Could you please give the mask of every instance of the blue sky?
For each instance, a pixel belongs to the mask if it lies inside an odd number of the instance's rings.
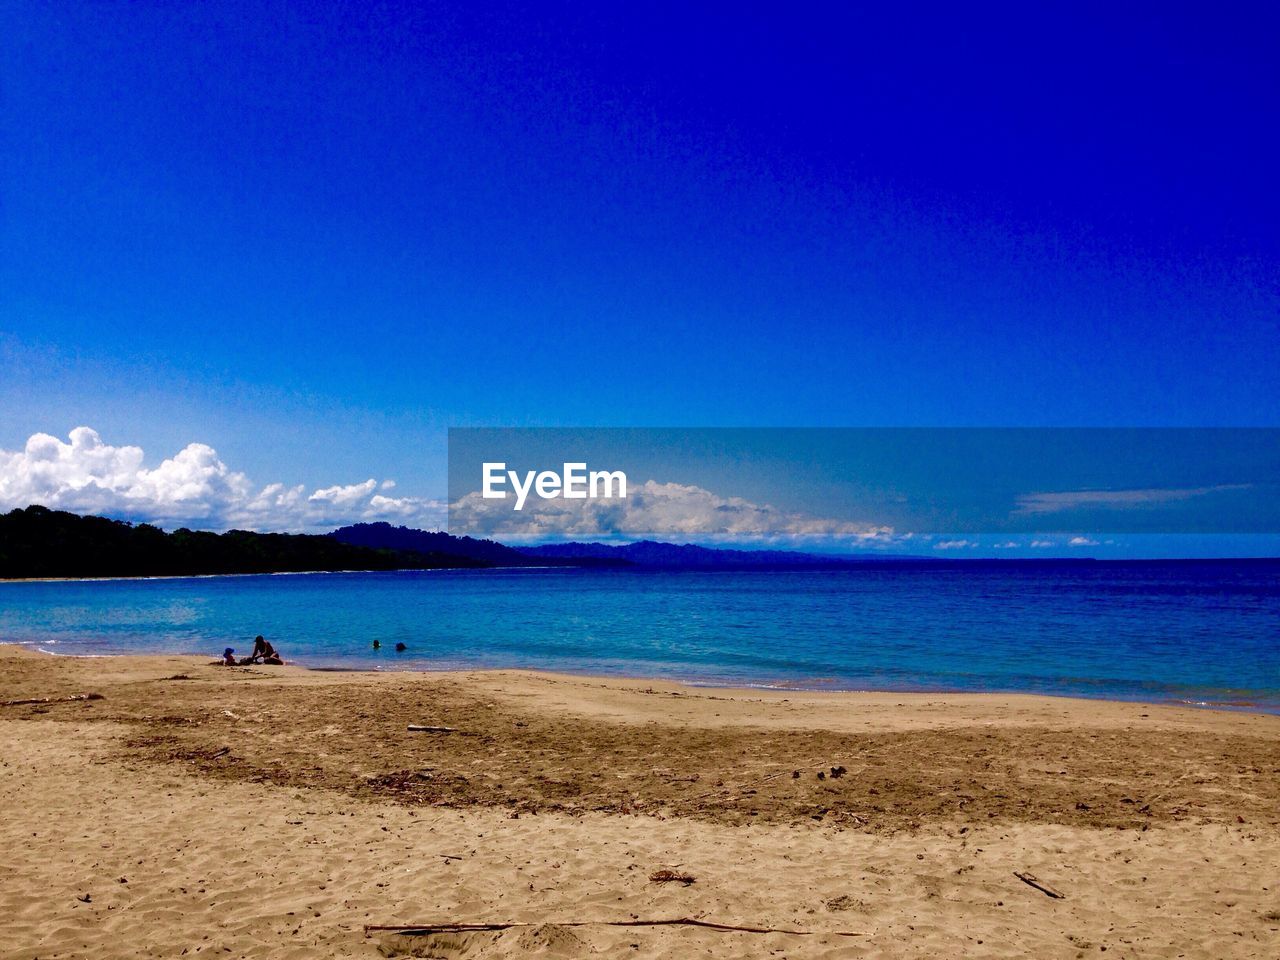
[[[1275,425],[1280,417],[1280,224],[1277,13],[1260,5],[1117,10],[1109,6],[777,9],[648,5],[637,11],[581,5],[36,4],[0,2],[0,198],[0,450],[20,451],[30,435],[91,426],[106,444],[140,446],[151,466],[198,442],[259,485],[278,481],[318,488],[392,477],[405,497],[444,496],[446,427],[474,425],[1125,425]]]

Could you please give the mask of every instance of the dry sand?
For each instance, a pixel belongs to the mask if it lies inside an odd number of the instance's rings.
[[[0,645],[0,700],[99,692],[104,699],[0,707],[0,956],[7,957],[633,957],[1280,957],[1280,717],[1156,706],[1004,695],[801,694],[697,689],[659,683],[512,672],[395,675],[318,673],[289,668],[220,668],[190,657],[55,658]],[[564,924],[587,921],[682,917],[811,931],[812,935]],[[505,932],[365,936],[364,925],[446,921],[525,921]],[[1027,871],[1066,896],[1056,900],[1018,880]],[[649,880],[664,868],[696,878],[690,885]],[[408,733],[409,722],[451,726],[457,733]]]

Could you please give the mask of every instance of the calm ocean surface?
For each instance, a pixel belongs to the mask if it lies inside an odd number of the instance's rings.
[[[256,633],[266,634],[292,662],[324,668],[418,669],[512,667],[819,689],[1014,691],[1245,706],[1280,712],[1280,562],[973,565],[960,568],[874,568],[836,572],[645,572],[566,570],[457,571],[287,575],[151,580],[0,583],[0,638],[60,654],[155,652],[218,654],[226,645],[246,654]]]

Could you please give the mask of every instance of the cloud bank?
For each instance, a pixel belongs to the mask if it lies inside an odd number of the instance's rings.
[[[558,539],[630,540],[651,538],[711,541],[766,542],[801,542],[819,540],[839,540],[870,547],[893,540],[892,527],[816,517],[788,511],[736,497],[726,497],[694,485],[649,480],[629,487],[626,499],[529,500],[519,513],[513,511],[510,500],[483,499],[478,491],[463,496],[449,506],[450,532],[525,542]]]
[[[940,541],[934,544],[932,549],[939,550],[947,550],[974,549],[980,546],[978,541],[966,539],[949,539]]]
[[[1014,515],[1047,514],[1083,509],[1127,510],[1159,507],[1219,493],[1250,490],[1253,484],[1220,484],[1212,486],[1185,488],[1152,488],[1113,490],[1085,490],[1029,493],[1018,497]]]
[[[329,486],[308,492],[305,486],[273,483],[257,488],[244,473],[230,469],[211,446],[193,442],[152,469],[144,465],[144,451],[138,446],[115,446],[105,443],[94,429],[79,427],[71,431],[67,442],[45,433],[32,434],[21,451],[0,450],[0,511],[37,504],[53,508],[154,523],[161,526],[221,530],[233,528],[280,531],[315,531],[357,521],[387,520],[432,529],[442,525],[445,507],[441,501],[386,495],[395,482],[370,479],[358,484]]]

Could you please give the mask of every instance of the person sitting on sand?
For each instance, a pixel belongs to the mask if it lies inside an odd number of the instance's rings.
[[[248,658],[241,663],[260,663],[270,665],[282,665],[284,661],[269,641],[265,640],[261,634],[255,637],[253,650]]]
[[[229,647],[225,648],[222,660],[220,661],[221,665],[230,666],[234,666],[238,665],[237,661],[234,655],[234,649]]]

